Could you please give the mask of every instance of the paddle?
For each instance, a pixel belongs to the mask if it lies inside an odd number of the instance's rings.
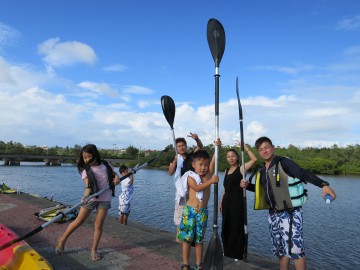
[[[239,112],[240,132],[241,153],[242,157],[242,174],[245,179],[246,173],[245,167],[244,148],[244,144],[243,123],[243,117],[242,108],[239,95],[238,84],[238,76],[236,79],[236,91],[237,95]],[[246,192],[246,188],[243,188],[243,195],[244,215],[244,231],[245,235],[244,242],[244,246],[243,261],[246,262],[247,260],[248,237],[247,222],[247,209]]]
[[[7,248],[16,243],[26,239],[32,236],[41,231],[67,214],[71,212],[83,204],[84,203],[80,202],[72,207],[65,211],[60,213],[57,216],[38,227],[36,228],[32,231],[25,235],[12,240],[0,246],[0,251]],[[134,174],[139,170],[147,166],[155,161],[160,158],[161,154],[168,151],[169,149],[170,148],[165,148],[164,150],[160,152],[157,156],[148,161],[140,166],[138,164],[128,173],[120,178],[120,181],[124,180],[132,174]],[[93,194],[87,198],[86,197],[86,202],[95,197],[98,196],[108,189],[109,189],[109,187],[105,187],[97,192],[98,193]]]
[[[214,19],[209,19],[207,26],[207,39],[211,53],[213,57],[215,65],[215,134],[215,141],[219,138],[219,72],[219,67],[225,48],[225,33],[224,29],[222,25],[218,20]],[[204,259],[204,269],[223,269],[223,250],[221,242],[218,235],[217,215],[218,213],[218,185],[216,182],[214,185],[214,211],[213,230],[213,234],[207,249]],[[215,146],[215,167],[214,174],[218,176],[218,168],[219,146]]]
[[[173,126],[175,115],[175,104],[173,100],[170,96],[165,95],[161,97],[161,104],[163,112],[164,115],[171,128],[173,137],[173,144],[176,154],[177,154],[176,144],[175,139],[175,135]]]

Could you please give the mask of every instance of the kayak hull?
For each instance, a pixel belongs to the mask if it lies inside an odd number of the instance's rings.
[[[16,243],[5,249],[0,251],[0,269],[3,270],[51,270],[53,269],[49,262],[38,253],[29,245],[23,240]],[[5,244],[12,240],[13,240],[19,237],[16,234],[2,224],[0,224],[0,246]]]

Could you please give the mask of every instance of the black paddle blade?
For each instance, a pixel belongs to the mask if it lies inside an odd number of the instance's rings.
[[[222,270],[223,268],[223,250],[222,245],[217,233],[217,229],[215,229],[209,244],[204,258],[203,269],[208,270]]]
[[[170,96],[165,95],[161,97],[161,104],[164,115],[171,128],[172,130],[175,116],[175,104],[173,100]]]
[[[215,64],[216,67],[219,67],[225,48],[225,33],[224,29],[222,25],[218,20],[214,19],[210,19],[208,22],[207,27],[207,38],[211,53],[213,57]]]
[[[236,79],[236,90],[238,102],[239,114],[239,120],[242,120],[243,118],[242,108],[240,100],[238,85],[238,76]]]

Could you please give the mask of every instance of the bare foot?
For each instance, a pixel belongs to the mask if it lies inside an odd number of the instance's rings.
[[[62,235],[57,239],[55,250],[56,255],[63,255],[64,251],[64,243],[61,241]]]

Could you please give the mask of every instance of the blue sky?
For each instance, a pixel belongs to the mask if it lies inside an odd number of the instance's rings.
[[[51,1],[39,0],[35,1],[1,0],[0,8],[0,140],[20,142],[26,145],[71,146],[92,142],[102,148],[125,148],[131,145],[143,149],[161,149],[172,142],[172,134],[162,112],[160,101],[161,95],[170,95],[177,105],[174,126],[176,136],[186,137],[190,132],[196,132],[207,146],[215,140],[214,96],[214,78],[215,68],[206,37],[206,28],[209,18],[216,18],[223,24],[226,34],[226,47],[220,66],[220,136],[224,144],[232,145],[239,137],[238,109],[235,88],[236,77],[239,76],[239,88],[244,116],[245,141],[251,145],[260,136],[270,136],[275,144],[285,146],[292,144],[301,147],[331,147],[334,143],[342,146],[358,144],[360,140],[360,0],[256,0],[226,1],[201,0],[195,1],[148,1],[144,0],[122,1],[109,0],[105,1]],[[194,145],[190,138],[187,144]]]

